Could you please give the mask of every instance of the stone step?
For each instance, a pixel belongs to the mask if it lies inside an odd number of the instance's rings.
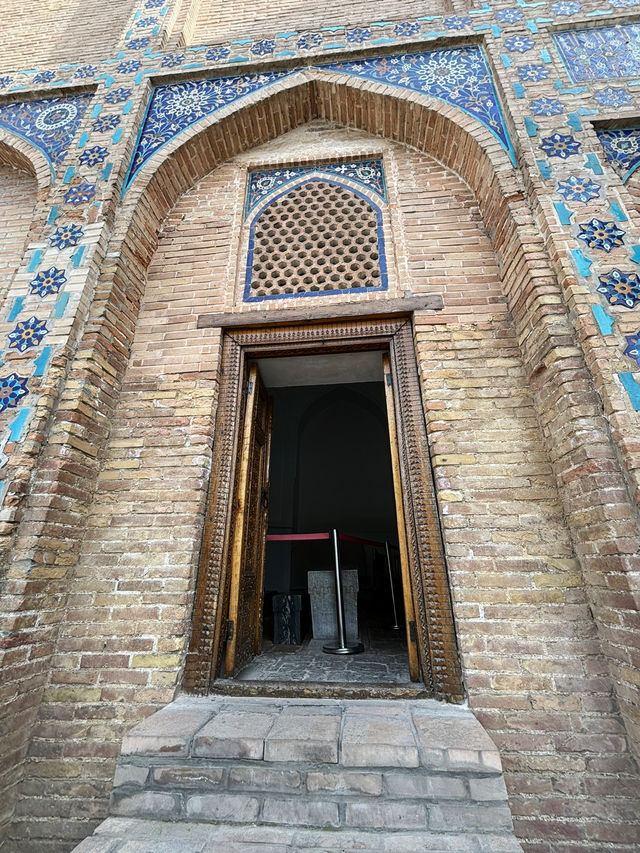
[[[324,853],[432,853],[522,853],[522,849],[513,836],[508,837],[503,834],[474,835],[469,833],[397,832],[392,833],[339,830],[328,831],[285,827],[195,823],[167,823],[162,821],[125,818],[107,818],[95,833],[76,847],[74,853],[221,853],[292,853],[312,850]]]
[[[414,849],[500,850],[504,848],[479,846],[489,839],[503,838],[507,850],[521,850],[515,841],[498,751],[478,721],[469,710],[428,700],[410,701],[353,701],[215,696],[205,698],[181,697],[137,726],[125,737],[116,772],[110,810],[110,815],[156,823],[160,821],[224,826],[227,833],[251,831],[255,836],[239,836],[234,843],[264,844],[259,831],[280,828],[295,848],[296,831],[334,833],[365,833],[430,838],[441,846]],[[470,847],[445,846],[453,839],[466,838]],[[316,849],[340,849],[325,845]]]

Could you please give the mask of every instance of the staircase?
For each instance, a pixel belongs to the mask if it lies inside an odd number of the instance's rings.
[[[76,849],[76,853],[114,853],[135,848],[136,853],[214,853],[282,853],[301,850],[406,853],[429,851],[447,853],[522,853],[514,836],[498,751],[470,711],[432,701],[298,699],[215,696],[206,698],[181,697],[134,728],[124,740],[116,772],[109,818]]]

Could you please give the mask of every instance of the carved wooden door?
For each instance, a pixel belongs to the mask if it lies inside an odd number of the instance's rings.
[[[391,366],[389,356],[385,353],[383,357],[383,366],[390,444],[398,534],[407,644],[410,677],[412,681],[418,681],[420,677],[414,604],[413,600],[409,568],[409,559],[406,535],[405,513],[401,469],[398,446],[398,438],[395,403],[394,398]]]
[[[251,365],[245,396],[245,407],[233,507],[233,521],[231,550],[229,606],[226,637],[225,672],[230,677],[250,661],[260,650],[262,635],[263,579],[268,503],[268,483],[272,414],[272,407],[256,365]]]

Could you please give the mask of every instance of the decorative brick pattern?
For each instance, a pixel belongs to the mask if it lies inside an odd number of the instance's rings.
[[[308,179],[301,184],[278,195],[259,212],[251,224],[244,301],[283,297],[386,289],[387,283],[385,246],[381,212],[366,197],[335,181],[329,180]]]

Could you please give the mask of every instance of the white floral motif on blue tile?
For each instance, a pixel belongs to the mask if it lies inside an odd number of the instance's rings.
[[[553,34],[554,41],[571,77],[574,82],[581,82],[640,76],[640,24],[632,23],[619,26],[602,27],[579,30],[572,30]]]
[[[40,99],[21,102],[12,102],[0,105],[0,126],[25,139],[38,148],[45,156],[52,166],[58,165],[64,160],[70,145],[92,97],[89,93],[74,96]]]
[[[200,80],[161,86],[154,89],[138,143],[125,185],[129,185],[137,173],[151,156],[181,132],[205,117],[266,86],[281,79],[292,72],[286,71],[268,72]]]
[[[640,127],[631,128],[604,130],[596,130],[599,141],[602,146],[605,157],[614,170],[618,173],[624,182],[640,166]]]
[[[456,107],[479,121],[498,139],[515,164],[513,149],[505,125],[490,70],[482,50],[476,46],[395,55],[358,60],[349,60],[318,66],[323,70],[349,74],[379,83],[385,83],[436,98]],[[146,162],[153,154],[183,131],[205,117],[293,73],[296,69],[215,78],[160,86],[154,90],[125,185],[129,185]]]
[[[246,215],[250,214],[262,200],[275,190],[304,176],[314,173],[325,174],[334,177],[346,178],[363,187],[376,193],[383,201],[387,200],[385,179],[383,164],[381,158],[343,163],[334,163],[256,171],[249,173],[246,208]]]
[[[351,74],[379,83],[383,82],[436,98],[456,107],[477,119],[497,138],[515,164],[512,146],[507,132],[490,70],[481,48],[474,46],[463,47],[358,60],[348,60],[321,66],[324,70],[333,70]]]

